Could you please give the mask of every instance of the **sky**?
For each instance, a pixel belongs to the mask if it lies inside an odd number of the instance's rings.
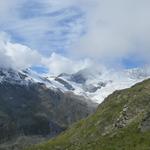
[[[117,67],[126,68],[130,68],[139,67],[145,65],[150,65],[150,8],[150,0],[41,0],[0,0],[0,67],[12,67],[22,69],[30,67],[39,72],[48,72],[52,74],[58,74],[63,72],[72,73],[89,66],[96,65],[102,65],[113,68]]]

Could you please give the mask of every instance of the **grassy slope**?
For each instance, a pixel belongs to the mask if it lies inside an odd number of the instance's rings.
[[[95,114],[73,125],[68,131],[63,133],[58,137],[51,140],[40,145],[37,145],[30,148],[27,150],[150,150],[150,131],[141,132],[141,124],[145,116],[149,115],[150,101],[150,79],[136,85],[129,89],[124,90],[115,92],[111,95],[100,105]],[[115,126],[116,122],[117,122],[118,118],[122,118],[124,109],[127,109],[126,114],[128,117],[125,126],[120,128]]]

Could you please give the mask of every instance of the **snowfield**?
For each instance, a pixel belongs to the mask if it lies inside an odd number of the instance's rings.
[[[95,103],[96,103],[100,104],[105,98],[116,90],[118,90],[131,87],[133,85],[145,79],[150,78],[150,69],[146,67],[145,68],[141,68],[129,69],[120,71],[101,69],[94,69],[88,68],[81,70],[76,73],[72,74],[62,73],[62,74],[58,76],[44,75],[40,75],[36,73],[30,69],[27,69],[23,71],[17,70],[0,68],[0,83],[4,82],[10,82],[16,84],[25,84],[27,85],[32,82],[45,84],[46,87],[55,90],[60,90],[65,93],[66,92],[72,92],[77,95],[83,96],[88,99],[90,99]]]

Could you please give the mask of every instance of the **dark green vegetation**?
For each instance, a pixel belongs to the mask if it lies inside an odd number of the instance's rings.
[[[55,136],[66,129],[69,125],[76,121],[86,117],[94,111],[96,107],[92,106],[92,107],[87,103],[81,97],[73,95],[72,93],[67,93],[65,94],[58,90],[52,90],[47,88],[44,84],[36,83],[21,84],[6,82],[5,81],[0,83],[0,150],[4,150],[7,149],[12,150],[16,149],[20,150],[21,149],[19,144],[23,145],[35,143],[40,142],[40,138],[43,142],[43,138],[49,138]],[[34,136],[34,138],[30,137]],[[31,142],[25,142],[30,141]]]
[[[100,105],[95,114],[75,124],[68,130],[63,133],[59,136],[51,140],[40,145],[37,145],[30,148],[27,150],[150,150],[150,79],[131,87],[132,88],[114,92],[113,94],[106,98],[104,102]]]

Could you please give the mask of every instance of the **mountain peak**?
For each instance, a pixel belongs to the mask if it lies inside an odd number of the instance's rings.
[[[42,83],[46,85],[46,87],[55,90],[61,90],[63,93],[68,92],[72,92],[77,95],[81,95],[88,99],[90,99],[94,101],[92,102],[100,103],[110,94],[116,90],[118,90],[130,87],[136,83],[141,81],[149,77],[150,77],[150,69],[146,67],[144,68],[137,68],[119,71],[103,69],[97,69],[87,68],[80,70],[77,72],[73,74],[63,73],[56,77],[54,76],[40,75],[30,69],[22,70],[17,70],[9,68],[10,69],[2,68],[0,70],[0,82],[7,81],[12,83],[19,84],[24,84],[26,85],[31,82],[40,83]]]

